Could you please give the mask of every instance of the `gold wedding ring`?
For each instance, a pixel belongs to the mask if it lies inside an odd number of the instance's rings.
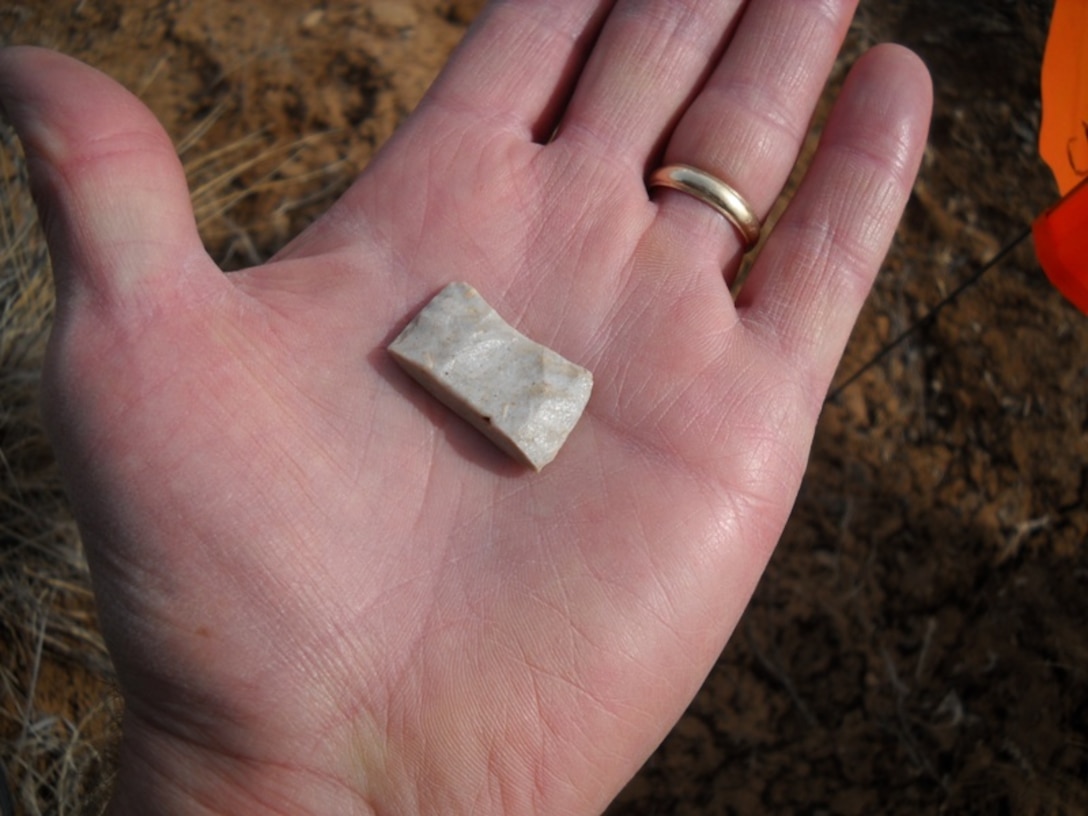
[[[652,173],[648,181],[649,188],[666,187],[686,193],[709,205],[732,223],[741,237],[745,251],[751,249],[759,240],[762,224],[750,205],[735,189],[716,177],[688,165],[676,164],[663,166]]]

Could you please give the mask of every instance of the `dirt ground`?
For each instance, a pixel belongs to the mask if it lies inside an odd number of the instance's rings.
[[[1048,286],[1027,242],[827,405],[795,514],[745,619],[690,710],[611,809],[613,814],[1063,814],[1088,813],[1088,550],[1088,322]],[[135,90],[165,122],[186,159],[206,241],[227,268],[268,257],[341,191],[418,99],[482,3],[477,0],[332,0],[312,6],[274,0],[234,3],[209,0],[10,0],[0,7],[0,41],[49,44],[97,65]],[[892,251],[845,357],[840,382],[1020,233],[1057,193],[1034,148],[1040,116],[1038,76],[1050,9],[1047,0],[863,0],[835,79],[862,50],[883,39],[908,43],[924,57],[935,77],[937,108],[923,172]],[[0,625],[0,642],[14,678],[3,690],[6,711],[34,710],[84,727],[95,777],[108,774],[109,671],[94,637],[34,637],[23,621]],[[26,730],[10,712],[2,721],[3,759],[20,798],[36,797],[42,812],[60,812],[42,785],[35,790],[13,755]],[[55,603],[86,616],[86,592],[54,589]],[[39,646],[43,658],[32,681],[25,677]],[[20,566],[9,556],[0,567],[13,575]],[[70,529],[62,517],[35,522]],[[10,553],[13,542],[0,524],[0,540]],[[18,441],[7,428],[5,452]]]

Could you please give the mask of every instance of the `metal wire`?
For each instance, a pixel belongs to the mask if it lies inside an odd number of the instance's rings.
[[[973,286],[991,269],[998,265],[1032,233],[1030,225],[1002,248],[997,254],[960,284],[951,292],[929,310],[926,314],[891,341],[858,369],[830,391],[825,399],[825,403],[835,400],[843,391],[880,362],[891,352],[922,327],[932,322],[943,309],[958,298],[964,291]]]

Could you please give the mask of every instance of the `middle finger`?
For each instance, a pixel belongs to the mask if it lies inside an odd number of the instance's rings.
[[[657,151],[666,136],[709,73],[726,40],[743,0],[619,0],[609,15],[557,130],[556,138],[613,163],[629,166],[641,178],[649,155]]]

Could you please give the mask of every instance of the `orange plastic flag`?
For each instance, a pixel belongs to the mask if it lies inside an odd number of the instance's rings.
[[[1042,118],[1039,143],[1040,154],[1053,171],[1061,192],[1064,196],[1088,175],[1088,0],[1056,0],[1054,7],[1042,68]]]
[[[1081,311],[1088,314],[1088,0],[1056,0],[1043,61],[1042,78],[1042,119],[1039,143],[1040,154],[1052,170],[1063,197],[1061,201],[1037,217],[1032,230],[1037,256],[1050,281]]]
[[[1037,257],[1052,284],[1081,311],[1088,314],[1088,179],[1085,179],[1057,204],[1042,213],[1033,223],[1033,235]]]

